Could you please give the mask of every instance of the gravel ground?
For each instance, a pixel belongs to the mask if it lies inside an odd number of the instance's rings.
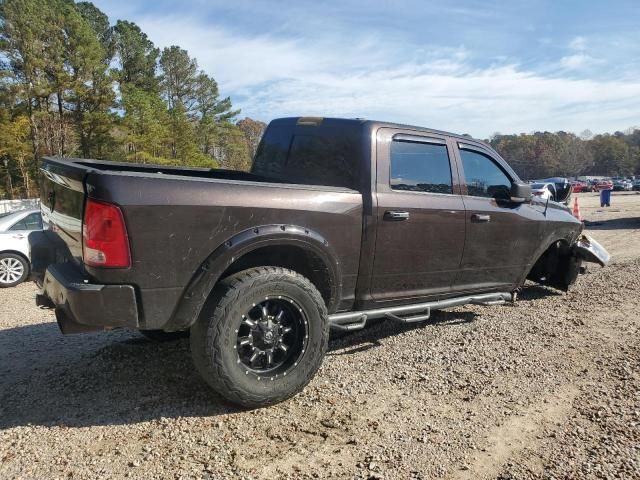
[[[187,340],[157,346],[134,332],[121,331],[65,337],[59,333],[51,313],[34,307],[32,284],[0,291],[0,478],[212,478],[449,478],[453,479],[604,478],[640,478],[640,195],[615,195],[610,209],[599,209],[596,194],[579,195],[582,212],[589,222],[589,231],[613,253],[615,262],[607,268],[592,267],[568,295],[528,284],[515,305],[487,307],[472,306],[436,313],[431,321],[412,328],[386,323],[332,341],[323,368],[303,393],[280,405],[255,411],[238,411],[214,397],[192,367]]]

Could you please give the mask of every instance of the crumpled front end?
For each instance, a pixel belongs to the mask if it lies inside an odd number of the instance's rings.
[[[610,255],[602,245],[592,238],[586,235],[581,235],[577,242],[573,247],[577,255],[584,261],[593,263],[597,263],[604,267],[610,262]]]
[[[551,246],[536,263],[527,277],[528,279],[546,286],[550,286],[566,292],[576,280],[578,275],[585,271],[582,262],[597,263],[604,267],[610,262],[610,255],[602,245],[592,238],[586,235],[581,235],[572,246],[560,241]]]

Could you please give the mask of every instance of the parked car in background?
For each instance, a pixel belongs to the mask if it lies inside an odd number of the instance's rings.
[[[613,191],[628,191],[632,190],[632,184],[629,182],[625,180],[617,180],[613,182]]]
[[[640,191],[640,180],[635,180],[633,184],[632,190],[636,191]]]
[[[559,177],[550,177],[552,178],[547,178],[529,181],[533,185],[547,185],[547,189],[552,193],[550,199],[560,203],[568,204],[573,191],[572,184],[567,178]],[[543,192],[542,194],[534,195],[542,198],[546,198]]]
[[[571,196],[572,190],[571,184],[567,178],[559,177],[553,177],[540,180],[543,183],[551,183],[553,186],[552,194],[553,192],[552,200],[561,203],[568,204]]]
[[[594,191],[598,192],[602,190],[612,190],[613,188],[613,182],[610,180],[597,180],[593,185],[593,187]]]
[[[581,192],[593,192],[593,185],[591,182],[587,181],[583,182],[581,182],[582,186]]]
[[[554,188],[553,184],[549,183],[532,183],[531,188],[532,196],[545,200],[549,199],[553,200],[555,188]]]
[[[43,226],[40,210],[26,210],[0,215],[0,288],[12,287],[26,280],[30,271],[30,262],[28,236],[31,231],[42,230]]]
[[[570,182],[572,187],[572,193],[591,192],[592,188],[590,184],[591,183],[579,181],[572,181],[574,182]]]

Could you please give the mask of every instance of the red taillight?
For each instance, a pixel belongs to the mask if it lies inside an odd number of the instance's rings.
[[[115,205],[88,199],[85,208],[83,228],[83,260],[86,265],[97,267],[120,268],[130,267],[131,263],[128,237],[124,220],[121,210]]]
[[[537,191],[532,193],[536,196],[542,196],[543,194],[543,192],[541,191]]]

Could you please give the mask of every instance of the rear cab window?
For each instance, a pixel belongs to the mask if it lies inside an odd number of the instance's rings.
[[[275,182],[339,187],[359,190],[360,168],[362,157],[362,146],[361,142],[362,128],[359,123],[346,121],[342,123],[320,121],[316,124],[297,124],[288,119],[288,122],[272,122],[266,131],[257,150],[251,173]]]

